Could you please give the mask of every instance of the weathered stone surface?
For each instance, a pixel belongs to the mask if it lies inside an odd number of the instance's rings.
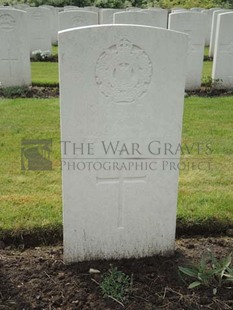
[[[185,77],[185,61],[187,50],[187,35],[154,27],[123,25],[103,25],[63,31],[59,33],[59,55],[61,98],[61,117],[63,176],[64,240],[64,258],[66,262],[99,259],[142,257],[157,254],[171,253],[174,249],[179,169],[169,169],[171,154],[158,153],[158,148],[168,141],[175,147],[181,142],[182,121]],[[116,152],[108,148],[110,142],[118,148]],[[179,163],[179,154],[175,154],[174,163]]]
[[[0,75],[0,79],[1,87],[20,86],[28,86],[31,82],[30,54],[29,46],[28,33],[28,29],[26,12],[14,9],[0,9]]]

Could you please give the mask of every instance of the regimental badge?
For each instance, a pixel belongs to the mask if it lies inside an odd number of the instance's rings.
[[[81,16],[76,16],[78,17],[74,17],[72,20],[72,26],[75,27],[83,26],[85,23],[84,22],[84,18]]]
[[[2,29],[6,31],[10,31],[14,29],[15,29],[16,20],[15,22],[15,20],[11,15],[7,14],[3,14],[1,15],[0,16],[0,29]]]
[[[96,82],[101,92],[107,97],[111,98],[116,103],[133,103],[137,99],[142,97],[146,93],[151,82],[152,72],[153,70],[151,60],[144,50],[133,44],[126,38],[122,38],[118,43],[105,50],[99,57],[96,64]]]

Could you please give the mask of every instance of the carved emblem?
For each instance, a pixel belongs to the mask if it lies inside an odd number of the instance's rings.
[[[34,11],[36,12],[32,12],[34,13],[32,14],[35,20],[36,19],[38,22],[42,17],[42,13],[39,11]]]
[[[77,16],[73,18],[72,21],[72,26],[75,27],[83,26],[84,24],[84,18],[81,16]]]
[[[141,98],[146,93],[151,82],[152,72],[152,64],[146,52],[139,47],[131,43],[128,39],[122,38],[117,44],[110,47],[103,52],[99,57],[96,64],[96,82],[99,87],[101,92],[107,97],[110,97],[115,103],[133,103],[137,98]]]
[[[4,14],[0,15],[0,29],[2,29],[6,31],[10,31],[14,29],[15,27],[16,22],[14,18],[11,15],[7,14]]]

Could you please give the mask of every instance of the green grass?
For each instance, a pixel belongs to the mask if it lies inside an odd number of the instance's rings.
[[[52,55],[55,55],[53,56],[58,55],[58,46],[54,46],[53,44],[52,49]]]
[[[1,176],[0,199],[0,232],[12,231],[16,233],[23,230],[33,230],[46,227],[53,228],[61,227],[62,219],[61,184],[60,162],[59,105],[58,99],[9,99],[0,101],[0,112],[1,116],[0,131],[1,140],[0,145],[0,166]],[[193,157],[185,154],[181,159],[186,163],[197,163],[203,161],[203,157],[207,158],[207,162],[211,160],[213,169],[209,170],[186,169],[180,172],[178,214],[178,226],[189,227],[195,226],[224,228],[228,225],[233,225],[233,219],[232,204],[233,200],[232,181],[232,168],[233,164],[232,151],[233,128],[232,127],[233,111],[232,107],[233,97],[206,98],[190,97],[185,100],[183,135],[183,144],[190,146],[196,142],[210,143],[213,150],[212,156],[200,155],[196,156],[193,151]],[[21,171],[20,160],[21,138],[34,139],[53,138],[53,171],[36,172],[32,171]]]
[[[216,223],[223,227],[229,224],[233,225],[233,193],[232,189],[233,145],[232,146],[233,134],[232,120],[233,116],[233,97],[204,98],[194,97],[186,98],[182,142],[189,145],[195,143],[202,142],[203,144],[210,143],[213,154],[207,155],[203,152],[194,160],[188,155],[182,157],[185,163],[192,163],[196,164],[204,162],[201,167],[206,170],[201,171],[195,168],[190,171],[184,169],[180,174],[179,191],[178,218],[186,225],[197,226],[203,223],[208,223],[208,225],[216,226]],[[208,169],[208,162],[211,162],[211,170]]]
[[[49,86],[51,85],[58,84],[59,80],[58,75],[58,63],[54,62],[31,62],[31,63],[32,83],[38,85],[45,85]]]
[[[58,75],[58,63],[54,62],[32,62],[31,65],[32,76],[32,80],[33,84],[35,84],[39,86],[41,85],[45,85],[49,86],[51,85],[58,84],[59,80]],[[213,63],[209,61],[205,61],[204,63],[203,61],[203,70],[202,77],[204,78],[210,76],[211,76],[212,69],[212,65]]]
[[[209,61],[205,61],[203,64],[202,79],[204,79],[210,76],[211,78],[212,72],[212,66],[213,62]]]
[[[59,142],[60,138],[59,133],[59,112],[58,99],[51,100],[31,99],[16,99],[14,100],[2,100],[0,103],[0,112],[3,113],[0,128],[1,143],[0,144],[0,166],[1,176],[0,199],[0,229],[8,230],[10,229],[17,230],[48,226],[51,224],[55,226],[61,223],[61,183]],[[22,138],[31,139],[41,139],[52,138],[54,143],[53,154],[53,171],[36,172],[31,171],[21,172],[21,159],[20,154]]]
[[[209,56],[209,47],[205,47],[204,52],[204,56]]]

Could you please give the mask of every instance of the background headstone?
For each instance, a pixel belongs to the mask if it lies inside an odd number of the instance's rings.
[[[209,53],[209,57],[214,57],[215,41],[216,36],[217,20],[218,15],[225,12],[230,12],[230,10],[227,10],[221,9],[219,10],[214,10],[213,13],[212,18],[211,33],[210,40]]]
[[[213,61],[213,65],[212,78],[220,81],[215,85],[219,88],[229,89],[233,89],[233,32],[229,30],[233,28],[233,12],[228,13],[224,13],[218,14],[217,23],[216,37],[215,48],[215,56]]]
[[[100,9],[99,12],[99,23],[102,24],[113,24],[113,14],[115,13],[125,11],[122,9]]]
[[[212,25],[212,19],[213,11],[207,10],[203,10],[200,12],[204,15],[205,23],[205,46],[209,46],[210,42],[211,29]]]
[[[98,24],[98,14],[93,12],[87,11],[76,11],[72,10],[74,11],[67,11],[59,13],[59,29],[62,30],[72,28],[85,26]]]
[[[51,31],[51,40],[52,44],[57,44],[58,38],[59,24],[59,20],[58,15],[62,8],[56,8],[52,6],[48,5],[44,5],[39,7],[50,9],[51,15],[50,23],[51,23],[50,29]]]
[[[141,11],[131,11],[115,13],[114,16],[114,23],[117,24],[131,24],[144,25],[156,27],[167,28],[167,11],[157,10],[159,11],[152,11],[150,12],[149,10],[145,12]]]
[[[200,12],[204,9],[203,8],[197,7],[195,8],[190,8],[190,11],[195,12]]]
[[[85,10],[97,13],[99,13],[99,8],[94,6],[85,6],[84,9]]]
[[[14,9],[0,9],[0,75],[0,79],[1,87],[20,86],[28,86],[31,82],[30,55],[28,35],[28,28],[27,21],[26,12]]]
[[[202,13],[194,12],[177,12],[169,14],[169,23],[168,28],[172,30],[183,32],[189,35],[189,43],[187,63],[186,84],[186,90],[193,90],[197,89],[201,86],[201,82],[203,63],[204,52],[205,34],[203,30],[205,26],[205,22],[204,17]]]
[[[52,46],[51,41],[51,13],[49,9],[45,8],[37,8],[39,7],[32,8],[32,7],[27,9],[28,18],[29,24],[30,48],[30,52],[37,51],[35,50],[47,51],[51,53]]]
[[[76,10],[83,9],[77,6],[64,6],[64,11]]]
[[[80,159],[85,165],[89,160],[103,163],[113,162],[127,165],[133,156],[137,165],[141,166],[138,154],[122,156],[129,158],[122,161],[120,153],[106,155],[102,145],[102,140],[106,143],[119,141],[128,145],[134,141],[140,145],[142,156],[148,156],[148,163],[156,157],[148,152],[148,146],[151,141],[169,142],[176,147],[181,142],[182,120],[185,77],[185,61],[187,50],[187,35],[154,27],[123,25],[103,25],[70,30],[59,33],[59,65],[60,69],[62,141],[73,141],[77,146],[81,143],[93,143],[94,156],[85,154],[85,159]],[[139,257],[172,253],[174,249],[178,184],[178,170],[163,170],[161,165],[157,172],[144,168],[125,170],[92,168],[80,171],[72,168],[81,161],[75,159],[78,155],[67,150],[66,156],[62,150],[63,164],[65,160],[70,168],[63,167],[64,249],[64,258],[66,262],[100,259]]]

